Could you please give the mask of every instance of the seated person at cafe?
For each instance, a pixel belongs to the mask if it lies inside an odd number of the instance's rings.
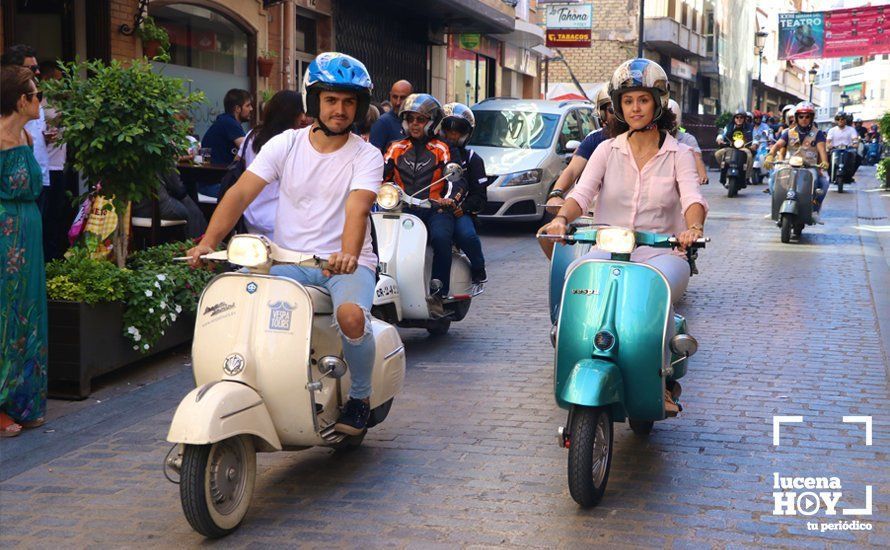
[[[186,237],[194,239],[203,235],[207,227],[207,221],[201,210],[188,194],[187,190],[181,181],[178,172],[174,170],[165,175],[159,176],[157,191],[157,198],[159,206],[161,220],[186,220]],[[152,201],[149,197],[134,206],[132,213],[134,217],[152,218]]]
[[[211,165],[227,166],[232,163],[246,136],[242,123],[249,121],[253,109],[251,97],[249,91],[238,89],[231,89],[226,94],[223,101],[225,112],[219,115],[203,136],[201,147],[211,149]],[[201,182],[200,193],[218,198],[219,190],[218,182]]]

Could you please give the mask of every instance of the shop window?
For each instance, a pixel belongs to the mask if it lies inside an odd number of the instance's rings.
[[[150,9],[151,14],[159,25],[165,28],[170,36],[170,46],[171,63],[178,65],[239,76],[248,76],[247,52],[248,48],[248,35],[230,20],[221,14],[202,7],[183,4],[173,4]]]
[[[315,54],[317,51],[317,29],[315,20],[301,15],[296,15],[296,22],[295,46],[298,51]]]

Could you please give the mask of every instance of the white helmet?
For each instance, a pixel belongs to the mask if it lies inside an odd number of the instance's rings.
[[[668,105],[669,110],[673,112],[676,118],[676,125],[678,128],[681,124],[681,118],[682,116],[680,107],[677,101],[669,98]]]

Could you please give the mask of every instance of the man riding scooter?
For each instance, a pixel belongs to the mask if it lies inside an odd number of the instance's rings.
[[[472,280],[473,284],[481,284],[487,281],[484,258],[481,242],[477,234],[474,217],[483,210],[487,201],[487,190],[488,180],[483,159],[472,150],[467,148],[466,144],[475,129],[475,118],[470,108],[464,104],[455,102],[443,105],[443,118],[438,130],[438,136],[456,150],[460,155],[460,163],[464,171],[464,178],[468,185],[466,197],[455,212],[454,243],[465,252],[471,264]]]
[[[334,427],[337,432],[356,436],[366,429],[370,412],[371,376],[375,358],[375,343],[370,331],[370,311],[374,295],[377,260],[372,248],[369,215],[383,179],[383,158],[376,148],[351,132],[354,120],[363,120],[370,105],[372,82],[367,70],[361,62],[347,55],[331,52],[321,54],[310,64],[304,79],[303,99],[307,115],[316,119],[312,126],[298,130],[287,130],[269,140],[236,183],[225,195],[216,209],[202,242],[188,251],[189,263],[194,266],[201,264],[201,255],[214,251],[234,226],[247,207],[270,182],[280,182],[280,196],[274,231],[276,244],[286,249],[305,251],[327,259],[330,268],[324,270],[293,265],[275,265],[270,274],[291,278],[300,283],[325,287],[332,296],[336,323],[342,339],[343,354],[351,375],[349,398]]]
[[[828,131],[826,138],[826,148],[833,163],[832,149],[841,148],[846,148],[847,162],[844,163],[846,174],[842,174],[843,178],[843,183],[853,183],[855,174],[862,160],[858,153],[858,148],[860,140],[859,133],[852,127],[849,124],[852,117],[843,111],[838,111],[834,118],[836,125]]]
[[[717,144],[725,146],[715,153],[715,158],[720,166],[723,167],[725,162],[725,157],[734,150],[732,144],[737,140],[741,139],[745,144],[750,144],[753,138],[753,128],[746,123],[747,113],[743,108],[736,111],[732,120],[717,138]],[[745,178],[746,182],[750,178],[753,165],[753,152],[750,145],[747,145],[739,149],[745,153],[746,159]],[[720,182],[726,186],[726,172],[724,169],[721,173]]]
[[[427,227],[433,254],[430,295],[438,303],[430,304],[432,311],[441,312],[441,299],[449,294],[452,242],[455,230],[455,206],[465,195],[466,181],[462,179],[455,183],[443,179],[445,166],[461,156],[445,142],[435,137],[435,133],[443,116],[441,104],[432,95],[419,93],[408,96],[403,104],[399,115],[408,138],[390,143],[384,158],[385,165],[384,176],[386,181],[393,181],[409,195],[418,194],[417,198],[429,198],[436,207],[428,209],[410,208],[411,213],[424,221]]]
[[[768,169],[772,169],[775,159],[775,152],[787,147],[789,156],[798,156],[803,159],[804,167],[819,167],[816,183],[813,218],[818,223],[821,206],[828,191],[829,181],[825,172],[829,167],[828,158],[825,146],[826,138],[825,134],[817,128],[814,122],[815,109],[812,103],[802,102],[795,107],[795,126],[783,132],[772,147],[764,162],[764,166]]]

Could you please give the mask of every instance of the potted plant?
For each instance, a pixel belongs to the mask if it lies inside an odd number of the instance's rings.
[[[89,395],[91,378],[190,340],[192,335],[194,316],[200,292],[214,275],[212,271],[191,269],[186,264],[173,262],[173,258],[182,255],[194,243],[182,242],[157,246],[132,255],[123,269],[105,259],[93,259],[86,247],[75,247],[62,259],[47,264],[47,288],[49,323],[49,359],[48,372],[51,391],[54,395],[83,398]]]
[[[257,60],[258,72],[261,77],[268,77],[271,75],[274,63],[274,59],[278,56],[277,52],[270,50],[261,50]]]
[[[170,45],[169,36],[166,30],[155,23],[154,19],[150,16],[146,16],[136,31],[142,41],[144,54],[147,58],[152,59],[156,57],[162,52],[166,52]]]
[[[883,180],[883,187],[886,189],[890,189],[890,157],[882,159],[878,162],[876,175],[879,182]],[[879,131],[884,144],[890,142],[890,111],[884,113],[878,122]]]
[[[112,236],[112,250],[118,267],[123,268],[127,258],[128,204],[152,197],[156,192],[159,174],[174,170],[177,156],[188,148],[187,134],[189,122],[178,113],[188,110],[203,100],[203,93],[187,93],[180,79],[169,77],[155,71],[146,59],[134,59],[125,65],[116,60],[108,64],[99,60],[61,64],[62,78],[42,83],[49,101],[64,119],[65,131],[58,140],[67,145],[73,166],[91,186],[101,184],[102,194],[111,200],[119,220]]]

